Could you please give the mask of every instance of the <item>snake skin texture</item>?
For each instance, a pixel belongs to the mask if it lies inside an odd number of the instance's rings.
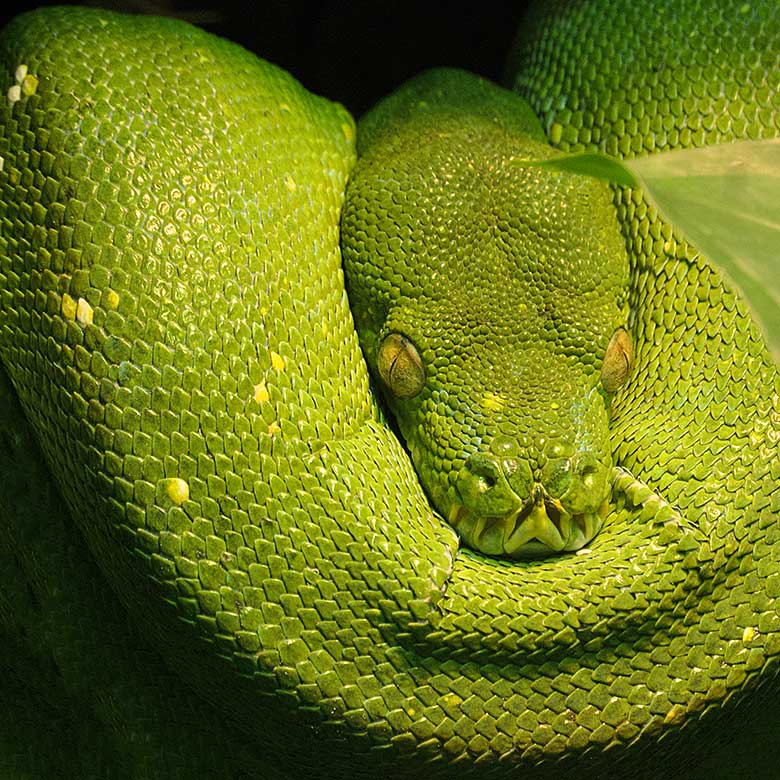
[[[354,121],[341,107],[307,93],[291,76],[231,44],[178,21],[70,7],[19,16],[0,38],[0,380],[0,778],[455,778],[743,777],[760,748],[773,749],[780,646],[780,379],[744,304],[713,267],[661,220],[638,192],[616,192],[614,218],[628,250],[635,371],[613,399],[611,429],[616,476],[609,512],[598,535],[582,553],[518,562],[469,551],[432,508],[372,386],[350,312],[341,267],[339,222],[345,189],[356,159]],[[528,100],[553,146],[629,154],[778,133],[780,13],[773,3],[583,1],[543,3],[524,25],[511,59],[514,89]],[[463,73],[464,91],[483,89]]]

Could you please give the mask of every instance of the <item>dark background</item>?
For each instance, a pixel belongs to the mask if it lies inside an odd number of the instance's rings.
[[[341,102],[357,117],[403,81],[426,67],[441,65],[458,66],[500,82],[504,60],[528,0],[507,1],[488,0],[467,4],[440,2],[348,2],[300,0],[263,0],[253,3],[231,2],[212,7],[194,2],[127,0],[118,3],[100,2],[91,4],[120,10],[162,14],[186,19],[212,32],[235,41],[264,58],[287,69],[310,90]],[[6,5],[0,17],[2,24],[19,12],[52,2],[31,2]]]

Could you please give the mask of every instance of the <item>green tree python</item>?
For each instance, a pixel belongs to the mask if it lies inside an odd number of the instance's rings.
[[[3,778],[343,778],[775,776],[751,763],[770,751],[779,725],[776,676],[780,653],[780,380],[744,303],[709,261],[661,219],[641,193],[535,165],[566,150],[593,149],[623,156],[778,134],[780,11],[774,2],[555,0],[529,14],[512,55],[508,90],[460,71],[432,70],[404,85],[355,124],[344,108],[309,93],[283,70],[185,23],[92,9],[52,8],[19,17],[2,32],[0,124],[0,521],[0,769]]]

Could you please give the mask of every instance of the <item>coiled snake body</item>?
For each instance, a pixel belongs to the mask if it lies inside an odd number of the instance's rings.
[[[0,38],[7,94],[0,111],[0,361],[3,367],[0,470],[0,663],[7,679],[0,736],[0,768],[8,777],[323,777],[664,776],[670,767],[730,778],[723,756],[761,748],[732,724],[772,723],[780,640],[780,380],[742,301],[636,191],[610,191],[587,180],[518,164],[563,149],[594,148],[622,156],[777,134],[780,18],[773,3],[638,3],[549,2],[523,26],[513,58],[514,88],[531,103],[465,73],[426,73],[375,108],[356,129],[346,111],[303,90],[289,75],[232,45],[178,22],[82,9],[50,9],[17,18]],[[382,385],[406,444],[398,440],[371,388]],[[355,319],[350,312],[341,269],[342,247]]]

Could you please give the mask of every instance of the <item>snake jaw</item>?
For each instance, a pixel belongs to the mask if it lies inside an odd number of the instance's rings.
[[[598,510],[591,512],[571,513],[566,510],[560,500],[550,497],[541,486],[536,486],[532,495],[520,508],[503,516],[477,515],[461,503],[453,504],[448,514],[448,521],[458,533],[467,546],[489,555],[501,555],[517,559],[539,558],[558,553],[571,552],[581,549],[598,533],[608,510],[608,501],[604,501]]]

